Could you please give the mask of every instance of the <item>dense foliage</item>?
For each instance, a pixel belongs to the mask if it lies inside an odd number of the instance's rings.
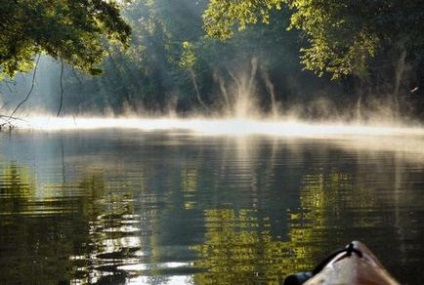
[[[121,114],[127,111],[139,113],[146,112],[166,112],[175,110],[179,113],[194,112],[221,112],[229,115],[236,113],[237,105],[244,99],[253,101],[245,114],[251,111],[268,113],[278,105],[288,106],[288,102],[300,104],[312,96],[314,91],[334,88],[334,84],[325,84],[326,80],[321,80],[301,71],[298,59],[298,31],[286,31],[290,15],[287,10],[271,12],[269,24],[259,22],[256,26],[247,28],[244,32],[235,34],[225,42],[205,36],[202,17],[209,2],[183,0],[176,2],[165,0],[136,0],[127,6],[124,14],[133,29],[130,47],[125,52],[108,46],[108,56],[104,64],[105,76],[77,79],[74,72],[67,71],[65,111],[82,110],[100,111],[105,109],[112,110],[114,114]],[[84,99],[83,94],[90,94],[90,99]]]
[[[348,1],[292,0],[271,0],[255,1],[210,1],[208,8],[204,13],[205,27],[208,35],[225,39],[233,35],[235,29],[245,29],[247,24],[254,24],[260,21],[268,23],[270,10],[275,9],[280,10],[283,4],[292,11],[290,27],[302,30],[308,41],[302,49],[302,61],[307,69],[315,71],[321,75],[325,72],[329,72],[336,78],[342,75],[364,75],[367,71],[368,64],[372,63],[371,58],[382,52],[387,52],[387,49],[396,49],[401,52],[405,51],[414,59],[422,56],[424,38],[421,32],[424,27],[423,1],[402,1],[398,0],[384,1]]]
[[[254,0],[240,1],[229,1],[211,0],[208,5],[208,9],[203,13],[204,25],[205,29],[208,35],[212,37],[216,37],[222,39],[227,39],[234,35],[234,30],[236,29],[240,31],[245,29],[247,25],[251,24],[262,23],[269,24],[270,20],[270,15],[269,10],[274,9],[281,10],[281,8],[283,1],[279,0],[266,0],[258,1]]]
[[[16,70],[27,69],[31,66],[33,55],[44,50],[55,58],[60,58],[86,72],[94,74],[101,68],[105,71],[101,77],[88,77],[69,69],[65,70],[63,83],[65,92],[64,110],[68,112],[83,112],[111,110],[115,114],[149,112],[208,112],[238,113],[236,105],[243,101],[250,101],[250,105],[244,105],[244,113],[278,113],[295,111],[305,117],[325,117],[349,110],[351,118],[354,103],[356,113],[362,107],[382,106],[373,102],[374,98],[385,99],[392,111],[415,112],[420,113],[424,83],[423,35],[420,31],[424,28],[423,1],[370,1],[270,0],[227,1],[203,0],[133,0],[126,3],[122,14],[134,31],[130,37],[128,27],[120,16],[118,4],[101,0],[70,4],[64,0],[26,1],[5,1],[5,12],[19,7],[21,12],[3,23],[11,32],[3,31],[0,48],[3,72],[11,74]],[[17,25],[22,17],[29,17],[34,23],[49,20],[49,32],[45,33],[47,25]],[[124,51],[110,43],[117,40],[129,46]],[[16,43],[19,53],[13,53],[9,43]],[[101,41],[104,34],[113,41]],[[104,62],[98,65],[103,55],[107,55]],[[55,4],[45,8],[46,2]],[[11,39],[16,36],[24,40]]]
[[[119,5],[114,1],[92,0],[84,0],[80,1],[68,0],[0,0],[0,70],[3,75],[13,76],[17,71],[27,71],[34,66],[33,59],[36,54],[45,53],[55,58],[64,60],[65,62],[86,72],[93,74],[99,74],[98,65],[104,57],[103,43],[105,37],[111,41],[119,41],[126,46],[130,33],[130,28],[121,17]]]

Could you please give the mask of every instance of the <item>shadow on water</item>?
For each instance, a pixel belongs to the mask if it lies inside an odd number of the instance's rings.
[[[126,130],[47,133],[23,132],[1,137],[0,182],[0,266],[0,284],[280,284],[287,274],[310,269],[331,251],[354,239],[362,240],[371,248],[395,277],[405,284],[418,284],[423,282],[422,269],[424,228],[420,222],[423,216],[424,161],[422,152],[407,147],[403,136],[398,143],[390,144],[387,138],[372,138],[368,142],[358,138],[290,138],[259,136],[232,137],[224,136],[194,136],[185,132],[143,132]],[[373,146],[378,142],[382,143],[380,149]]]

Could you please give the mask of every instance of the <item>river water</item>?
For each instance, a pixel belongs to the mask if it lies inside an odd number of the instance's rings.
[[[395,133],[374,135],[357,133],[307,136],[264,134],[196,133],[179,129],[146,130],[134,128],[115,128],[56,130],[51,131],[19,130],[0,133],[0,284],[280,284],[287,274],[311,269],[329,253],[354,240],[361,240],[377,255],[388,270],[403,284],[424,284],[424,138],[422,134]]]

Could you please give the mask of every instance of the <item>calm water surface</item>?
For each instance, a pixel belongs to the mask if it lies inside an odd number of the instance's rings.
[[[181,132],[145,132],[137,130],[88,130],[63,132],[41,132],[19,131],[0,134],[0,284],[280,284],[287,274],[312,268],[330,252],[355,239],[366,243],[395,277],[403,284],[424,284],[424,146],[424,138],[363,138],[359,139],[333,138],[322,139],[302,138],[280,138],[269,136],[197,136]]]

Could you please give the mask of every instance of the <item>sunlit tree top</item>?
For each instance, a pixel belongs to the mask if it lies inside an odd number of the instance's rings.
[[[12,76],[18,71],[26,71],[32,68],[35,54],[45,53],[55,58],[62,59],[69,64],[91,74],[96,74],[100,72],[97,66],[104,56],[103,45],[105,40],[127,45],[131,29],[120,16],[120,4],[114,1],[92,0],[83,0],[79,1],[69,0],[0,0],[0,70],[2,75]]]
[[[306,69],[312,70],[320,75],[326,72],[330,73],[335,78],[351,74],[362,76],[366,74],[371,58],[375,57],[379,52],[391,50],[395,57],[402,53],[407,53],[409,59],[415,59],[423,56],[424,38],[422,31],[424,27],[424,1],[379,0],[373,1],[345,0],[341,1],[305,0],[265,0],[229,1],[211,0],[207,9],[204,14],[204,26],[208,36],[226,40],[233,35],[235,31],[244,29],[248,24],[267,23],[270,19],[270,10],[285,8],[292,11],[290,28],[294,28],[302,31],[304,42],[301,60]]]

